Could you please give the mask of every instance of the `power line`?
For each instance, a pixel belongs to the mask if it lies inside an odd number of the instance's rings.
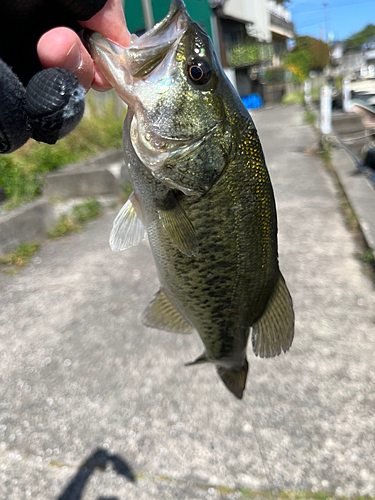
[[[297,30],[301,28],[306,28],[312,26],[318,25],[319,24],[323,24],[324,21],[323,18],[318,18],[320,19],[316,21],[311,24],[305,25],[299,25],[298,23]]]
[[[354,2],[337,5],[333,6],[329,5],[328,9],[340,8],[345,7],[356,6],[361,4],[372,3],[373,5],[374,1],[372,0],[366,0],[362,2],[358,2],[352,3]],[[320,8],[305,10],[297,11],[292,11],[293,18],[296,15],[301,14],[305,14],[322,10],[321,7]]]

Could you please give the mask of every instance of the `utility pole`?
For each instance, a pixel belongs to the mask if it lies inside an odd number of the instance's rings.
[[[321,41],[324,42],[324,28],[323,26],[319,26],[319,36]]]
[[[151,29],[154,25],[155,24],[152,7],[151,2],[151,0],[141,0],[143,13],[144,20],[145,24],[145,28],[147,31]]]
[[[325,42],[328,43],[328,38],[329,24],[328,11],[327,6],[328,8],[328,2],[323,2],[324,11],[325,17]]]

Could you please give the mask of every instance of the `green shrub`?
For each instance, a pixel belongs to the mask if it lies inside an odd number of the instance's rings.
[[[286,105],[291,104],[303,104],[304,100],[304,92],[302,91],[293,91],[286,95],[282,98],[282,104]]]

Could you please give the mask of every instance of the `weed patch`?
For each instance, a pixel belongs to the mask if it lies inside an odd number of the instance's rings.
[[[331,171],[332,171],[331,158],[332,160],[332,146],[330,142],[324,141],[321,146],[321,148],[318,152],[318,154],[326,164],[327,168]]]
[[[293,91],[285,95],[282,99],[282,104],[284,105],[295,104],[304,104],[304,97],[305,95],[303,90],[299,91]],[[320,93],[320,89],[321,88],[317,87],[316,88],[312,88],[311,93],[311,98],[314,100],[318,98],[319,98]]]
[[[3,271],[9,274],[15,274],[19,270],[30,262],[32,256],[36,253],[39,248],[40,244],[36,242],[30,243],[23,243],[18,246],[13,252],[0,257],[0,265]]]
[[[60,216],[53,227],[46,233],[49,238],[58,238],[67,235],[67,234],[79,232],[82,228],[83,224],[88,221],[99,216],[102,211],[102,205],[94,198],[90,198],[85,202],[74,207],[70,215],[65,214]]]
[[[366,264],[370,265],[375,266],[375,259],[374,254],[372,249],[368,248],[364,250],[363,251],[361,255],[361,260]]]
[[[102,204],[94,198],[89,198],[86,202],[75,206],[72,211],[72,218],[79,223],[83,223],[88,221],[99,216],[102,210]]]
[[[303,104],[304,102],[304,92],[302,91],[294,91],[282,97],[282,101],[281,101],[283,105],[298,104]]]
[[[304,114],[304,122],[309,125],[315,125],[316,117],[314,113],[310,109],[306,108]]]

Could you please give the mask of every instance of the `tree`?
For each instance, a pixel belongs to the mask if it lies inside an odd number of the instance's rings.
[[[321,71],[326,67],[329,61],[329,49],[328,45],[314,38],[306,36],[298,37],[296,41],[296,49],[289,53],[286,58],[285,63],[287,67],[293,74],[296,81],[301,82],[307,78],[311,70],[316,70]]]
[[[371,24],[367,24],[362,30],[355,33],[346,39],[344,42],[348,50],[360,50],[362,44],[368,41],[371,37],[375,36],[375,25]]]

